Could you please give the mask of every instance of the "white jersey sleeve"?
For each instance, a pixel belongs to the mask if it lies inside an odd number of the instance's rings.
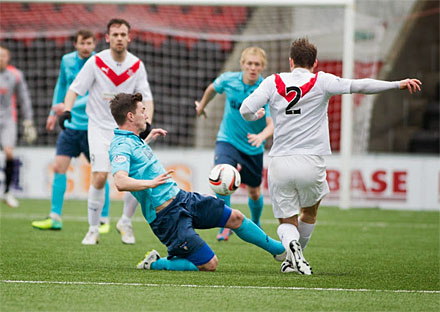
[[[153,98],[150,86],[148,81],[148,77],[145,66],[144,66],[143,62],[141,62],[138,75],[136,77],[136,81],[135,92],[137,92],[141,93],[143,97],[143,101],[151,101],[154,99]]]
[[[272,75],[263,80],[263,81],[253,93],[244,100],[240,109],[240,113],[245,120],[251,121],[256,120],[256,112],[261,108],[265,106],[271,98],[274,91],[274,75]]]
[[[95,56],[91,56],[86,62],[70,86],[69,89],[82,96],[84,96],[93,84],[95,77],[95,72],[94,68],[95,60]]]
[[[351,84],[353,80],[349,79],[342,78],[329,73],[320,72],[319,75],[323,82],[323,88],[325,91],[328,97],[330,97],[334,95],[347,94],[351,93]]]

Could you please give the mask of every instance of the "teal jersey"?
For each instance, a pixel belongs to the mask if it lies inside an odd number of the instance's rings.
[[[243,82],[243,72],[226,72],[216,78],[213,84],[216,92],[221,94],[225,91],[226,99],[223,117],[217,136],[217,141],[227,142],[231,144],[240,151],[249,155],[254,155],[264,153],[264,144],[257,148],[248,143],[247,134],[259,134],[266,126],[266,118],[262,118],[256,121],[247,121],[243,119],[239,111],[242,103],[260,84],[264,79],[260,76],[255,85],[248,85]],[[268,103],[264,106],[266,113],[265,117],[270,117],[270,113]]]
[[[128,172],[129,177],[138,180],[151,180],[155,178],[159,175],[165,173],[165,169],[151,149],[142,139],[130,131],[115,129],[114,131],[115,135],[111,142],[109,152],[113,175],[119,171],[123,171]],[[169,179],[164,183],[154,188],[146,189],[141,191],[131,192],[141,205],[143,215],[149,224],[156,219],[156,213],[155,208],[161,205],[168,200],[177,195],[180,190],[175,181]]]
[[[83,66],[88,59],[81,59],[76,51],[63,55],[58,78],[54,91],[52,106],[63,102],[68,89]],[[71,111],[72,116],[71,121],[65,121],[65,127],[76,130],[87,130],[88,124],[88,118],[86,112],[86,105],[88,94],[84,96],[78,96]]]

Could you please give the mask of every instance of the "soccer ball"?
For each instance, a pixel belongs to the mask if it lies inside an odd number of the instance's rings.
[[[224,196],[233,194],[241,184],[241,177],[237,169],[232,166],[228,164],[219,164],[214,167],[211,171],[209,177],[209,184],[212,190],[216,193],[220,195],[224,195]]]

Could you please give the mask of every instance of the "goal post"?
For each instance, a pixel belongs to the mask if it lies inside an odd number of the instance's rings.
[[[14,49],[15,59],[19,58],[18,66],[27,68],[29,84],[35,90],[33,104],[38,106],[36,111],[37,123],[43,129],[56,78],[61,55],[74,48],[68,39],[79,26],[92,28],[98,35],[99,40],[97,50],[107,47],[102,40],[105,24],[104,19],[119,15],[131,22],[135,39],[131,43],[129,50],[142,58],[146,64],[157,108],[154,119],[155,125],[170,129],[168,138],[171,146],[194,147],[210,147],[214,142],[222,112],[222,103],[210,103],[208,115],[213,117],[208,122],[194,118],[194,100],[201,97],[203,90],[220,72],[239,69],[238,59],[242,48],[251,45],[258,45],[266,49],[269,60],[265,74],[288,70],[288,49],[292,40],[306,35],[312,43],[318,43],[319,70],[328,71],[346,78],[360,77],[355,66],[355,25],[354,0],[163,0],[159,1],[137,0],[104,1],[100,0],[2,0],[0,6],[7,9],[2,12],[0,38]],[[353,135],[353,108],[355,100],[352,95],[343,95],[335,112],[329,112],[330,130],[332,149],[341,155],[341,174],[339,195],[341,209],[350,208],[350,169]],[[54,144],[56,136],[48,134],[39,138],[40,145]],[[23,5],[17,9],[23,18],[9,13],[8,4]],[[212,6],[229,7],[233,9],[207,10],[203,8]],[[168,114],[177,108],[182,117]],[[197,12],[191,12],[190,6],[198,7]],[[314,24],[329,22],[318,27]],[[332,43],[334,31],[337,38]],[[171,6],[182,6],[179,10]],[[213,14],[207,18],[202,14]]]

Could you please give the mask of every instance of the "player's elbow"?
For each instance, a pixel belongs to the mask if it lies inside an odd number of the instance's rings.
[[[255,119],[255,113],[252,112],[247,106],[243,104],[240,109],[240,113],[244,120],[251,121]]]
[[[115,176],[114,179],[114,183],[116,188],[119,192],[126,191],[130,191],[127,188],[127,186],[123,179],[119,178]]]

